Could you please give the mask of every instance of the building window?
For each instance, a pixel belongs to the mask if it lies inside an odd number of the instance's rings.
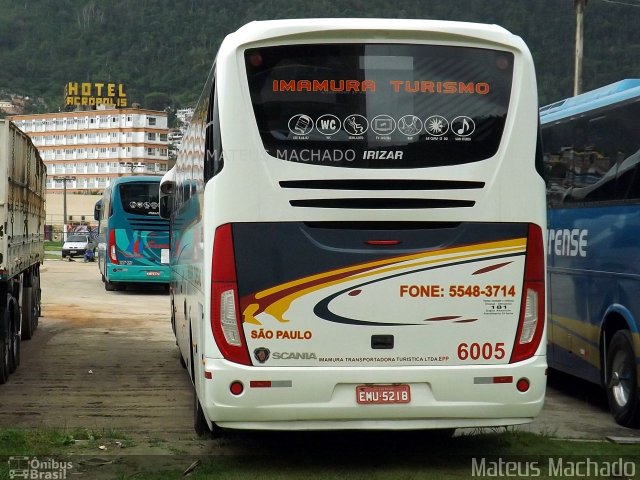
[[[147,155],[151,155],[150,156],[154,155],[155,151],[154,150],[156,149],[151,148],[147,148]]]
[[[156,139],[156,133],[148,133],[147,136],[147,140],[151,141],[155,141]]]
[[[160,134],[160,141],[165,142],[167,142],[167,134]]]
[[[154,117],[148,117],[148,125],[153,126],[157,125],[156,124],[156,118]]]

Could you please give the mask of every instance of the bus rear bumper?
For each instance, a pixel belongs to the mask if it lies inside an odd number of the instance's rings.
[[[269,368],[243,367],[220,360],[206,359],[205,370],[212,378],[203,380],[199,397],[207,420],[223,428],[266,430],[394,429],[427,429],[498,426],[530,423],[542,410],[546,386],[546,357],[538,356],[515,365],[434,367],[362,368],[329,367],[305,368]],[[356,397],[356,386],[366,384],[386,385],[397,384],[410,385],[410,403],[386,404],[358,404]],[[517,381],[525,377],[531,385],[527,391],[521,392],[516,388]],[[230,392],[231,383],[240,381],[244,388],[241,394],[235,395]],[[489,381],[500,376],[502,383]],[[513,377],[510,383],[505,382],[506,377]]]
[[[161,283],[166,284],[170,282],[170,273],[166,266],[154,266],[152,265],[146,266],[108,265],[107,280],[116,283]]]

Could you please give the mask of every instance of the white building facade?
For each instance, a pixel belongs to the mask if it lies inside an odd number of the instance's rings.
[[[26,115],[16,115],[8,117],[22,130],[28,134],[38,149],[47,167],[47,193],[63,192],[65,177],[67,192],[99,194],[109,184],[111,179],[127,175],[162,175],[167,171],[168,155],[168,136],[167,116],[166,112],[134,108],[121,109],[107,109]]]

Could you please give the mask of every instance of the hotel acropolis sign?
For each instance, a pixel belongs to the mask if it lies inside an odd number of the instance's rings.
[[[65,88],[65,106],[91,106],[104,105],[114,107],[126,107],[128,103],[123,84],[115,83],[85,82],[68,82]]]

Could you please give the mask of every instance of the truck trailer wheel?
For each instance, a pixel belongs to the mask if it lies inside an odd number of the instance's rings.
[[[21,335],[23,340],[28,340],[32,338],[36,326],[37,316],[37,309],[35,305],[34,290],[32,286],[23,287],[22,296],[22,306],[21,310],[22,316],[22,322]]]
[[[42,315],[41,299],[40,276],[39,267],[34,277],[34,282],[33,286],[34,296],[35,306],[34,304],[36,314],[35,323],[35,329],[37,329],[39,323],[39,319]]]
[[[20,318],[18,309],[15,301],[12,296],[8,297],[7,306],[5,309],[5,314],[9,328],[9,372],[12,373],[16,370],[20,363],[20,359],[21,341],[19,328],[20,326]]]
[[[10,342],[9,327],[4,314],[1,318],[2,323],[0,326],[0,384],[3,384],[7,382],[10,374],[9,369],[10,348],[9,347]]]

